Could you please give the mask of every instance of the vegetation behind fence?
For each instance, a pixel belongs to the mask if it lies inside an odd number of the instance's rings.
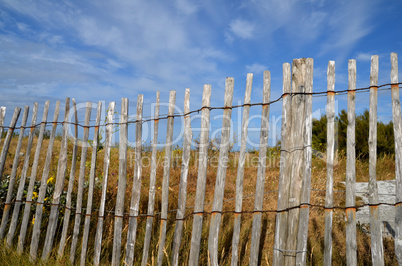
[[[20,127],[16,127],[22,108],[16,108],[9,126],[4,126],[5,108],[0,109],[0,137],[6,131],[0,156],[1,200],[1,215],[0,236],[8,250],[16,248],[18,255],[28,251],[31,262],[39,258],[45,261],[54,260],[98,264],[190,264],[259,264],[290,265],[312,263],[336,264],[341,263],[355,264],[371,262],[375,265],[402,262],[401,155],[402,129],[399,90],[397,54],[391,54],[391,84],[378,85],[378,56],[372,56],[370,87],[356,89],[356,61],[349,60],[349,88],[344,91],[335,91],[335,61],[328,64],[328,87],[326,92],[313,92],[313,59],[295,59],[292,64],[283,64],[283,93],[278,99],[270,100],[270,72],[264,72],[262,103],[250,103],[253,74],[248,74],[243,105],[233,106],[234,78],[226,78],[224,107],[210,107],[211,86],[205,84],[201,109],[190,111],[190,89],[185,90],[184,113],[174,114],[176,91],[170,93],[168,115],[159,115],[160,100],[157,92],[154,118],[143,119],[143,95],[138,95],[135,121],[128,121],[128,99],[123,97],[118,122],[114,121],[115,103],[109,103],[106,121],[101,123],[101,102],[97,106],[95,125],[90,123],[92,104],[87,102],[84,124],[79,124],[75,99],[66,99],[63,122],[59,122],[60,102],[56,103],[53,119],[47,122],[50,102],[46,102],[41,122],[37,122],[38,104],[34,103],[31,125],[27,125],[29,107],[24,108]],[[388,173],[395,171],[392,177],[396,179],[395,203],[383,203],[378,200],[377,176],[382,163],[388,166],[381,170]],[[247,132],[250,108],[262,106],[260,140],[258,150],[247,150]],[[377,90],[391,86],[393,123],[387,125],[377,122]],[[268,147],[270,104],[282,102],[282,121],[280,146]],[[383,205],[395,206],[395,240],[383,236],[379,208]],[[231,109],[243,107],[240,148],[237,152],[231,149]],[[212,148],[210,136],[210,114],[211,110],[223,110],[223,117],[218,149]],[[312,120],[312,101],[315,94],[327,95],[327,115],[320,120]],[[356,118],[355,101],[357,91],[370,92],[370,107],[368,112]],[[201,131],[196,149],[190,149],[193,138],[190,120],[192,115],[201,111]],[[182,148],[172,146],[175,117],[184,117]],[[358,180],[369,182],[369,204],[360,204],[354,186]],[[370,227],[366,229],[356,223],[356,211],[363,206],[370,207]],[[334,101],[338,93],[348,93],[348,108],[336,119]],[[142,142],[142,123],[153,123],[153,142],[148,146]],[[157,147],[160,119],[167,119],[166,140],[163,150]],[[135,147],[128,145],[128,128],[135,124]],[[117,129],[119,133],[118,147],[112,147],[112,135]],[[313,148],[326,152],[324,158],[313,157]],[[100,128],[106,132],[104,142],[100,143]],[[367,145],[362,144],[361,135],[367,132]],[[347,153],[336,153],[336,141],[339,135],[339,149]],[[94,137],[88,135],[93,128]],[[394,136],[392,144],[387,138]],[[82,139],[77,139],[82,129]],[[345,181],[344,188],[339,181]],[[366,247],[371,247],[369,255]]]

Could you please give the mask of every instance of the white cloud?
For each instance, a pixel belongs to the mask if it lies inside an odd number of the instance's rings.
[[[186,15],[191,15],[197,12],[198,8],[192,1],[186,0],[176,0],[175,3],[176,8],[182,13],[183,13]]]
[[[250,22],[246,20],[241,19],[237,19],[230,22],[229,27],[230,25],[230,30],[234,35],[243,39],[249,39],[253,38],[254,34],[255,26]]]
[[[368,53],[358,53],[356,57],[356,60],[360,61],[364,61],[369,62],[371,61],[371,58],[372,54]]]
[[[255,63],[251,65],[247,65],[246,68],[247,72],[253,73],[256,74],[262,73],[264,71],[268,69],[265,65],[257,64],[259,63]]]

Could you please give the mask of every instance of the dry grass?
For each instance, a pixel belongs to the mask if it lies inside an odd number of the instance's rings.
[[[308,264],[315,265],[323,263],[324,235],[324,210],[320,208],[310,208],[308,252]],[[346,223],[344,212],[337,209],[334,213],[333,248],[333,265],[346,265],[345,234]],[[263,213],[260,253],[261,265],[268,265],[272,260],[275,223],[275,213]],[[222,215],[222,223],[218,252],[221,265],[229,265],[231,258],[231,246],[234,215],[231,213]],[[114,210],[117,191],[119,161],[118,156],[118,148],[112,148],[111,153],[106,210]],[[232,152],[226,178],[224,210],[234,211],[237,166],[237,154]],[[243,214],[239,252],[241,265],[247,264],[250,250],[252,219],[252,214]],[[102,263],[106,265],[111,261],[113,241],[113,216],[107,216],[105,220],[102,245]],[[268,166],[266,170],[265,191],[273,191],[278,189],[279,166],[279,158],[275,154],[268,157]],[[180,158],[178,158],[170,173],[169,198],[169,210],[177,209],[177,199],[180,181]],[[370,237],[358,227],[357,233],[358,257],[359,265],[366,265],[371,263],[370,245]],[[320,159],[314,158],[312,168],[312,189],[325,190],[326,184],[326,163]],[[251,164],[259,155],[250,153],[245,169],[244,196],[254,194],[255,189],[257,168]],[[187,206],[194,206],[197,178],[196,152],[192,151],[189,171],[187,193]],[[385,156],[378,159],[377,168],[378,180],[387,180],[394,179],[395,173],[395,164],[393,156]],[[192,215],[185,221],[180,256],[180,264],[184,264],[188,260],[192,226]],[[10,251],[1,246],[0,265],[19,265],[28,263],[27,255],[20,257],[14,251]],[[140,213],[147,213],[150,166],[145,166],[143,170],[140,206]],[[155,265],[158,248],[159,226],[160,220],[157,214],[154,220],[150,252],[148,261],[150,265]],[[215,182],[217,168],[210,162],[207,175],[205,202],[209,204],[213,201]],[[139,218],[134,264],[141,263],[146,217]],[[207,246],[210,215],[205,214],[201,244],[200,264],[205,266],[208,262]],[[345,189],[340,183],[345,180],[346,158],[340,155],[334,169],[335,190]],[[175,213],[170,211],[167,229],[165,264],[167,256],[171,255]],[[358,160],[356,166],[357,182],[368,182],[368,162]],[[157,212],[161,210],[162,164],[157,169],[157,174],[155,208]],[[385,256],[387,265],[392,265],[396,263],[392,239],[384,239]],[[277,192],[264,194],[264,210],[275,210],[277,206]],[[55,141],[53,159],[49,176],[56,176],[58,153],[60,149],[60,141]],[[325,192],[313,190],[310,201],[314,204],[324,205]],[[128,180],[132,180],[134,164],[134,150],[130,148],[128,152]],[[9,155],[5,168],[5,173],[10,173],[16,145],[14,138],[10,148]],[[100,150],[98,154],[98,160],[96,176],[102,179],[104,151]],[[254,197],[246,197],[243,202],[243,211],[253,211]],[[129,213],[129,204],[131,196],[132,182],[127,182],[125,211]],[[335,193],[334,197],[335,205],[344,206],[345,193]],[[90,239],[94,239],[97,218],[95,214],[91,220]],[[88,249],[88,263],[91,263],[94,243],[90,241]],[[77,182],[81,152],[79,147],[77,170],[75,174],[75,192],[77,189]],[[125,219],[125,225],[123,229],[123,238],[122,253],[125,248],[124,244],[129,219]],[[86,179],[89,175],[91,149],[89,149],[87,158]],[[48,140],[44,140],[40,158],[45,158]],[[45,159],[40,161],[37,179],[40,180]],[[94,198],[100,199],[101,187],[95,187]],[[50,261],[49,265],[56,264],[66,264],[67,259],[59,261]],[[56,233],[56,242],[61,234],[61,220]],[[69,254],[71,238],[67,242],[65,253]],[[42,224],[42,240],[46,229],[46,220]],[[69,176],[71,160],[69,153],[68,172],[65,177]],[[99,207],[99,201],[95,200],[93,206],[94,210]],[[26,248],[28,249],[31,235],[27,235]],[[205,210],[210,211],[213,204],[205,205]],[[77,259],[80,252],[81,240],[77,248]],[[158,160],[162,160],[164,152],[159,152]],[[73,227],[73,216],[70,220],[70,231]],[[21,152],[25,153],[26,138]],[[22,162],[20,162],[18,176],[22,169]],[[82,205],[86,207],[86,194]],[[72,146],[70,142],[68,151],[72,152]],[[143,156],[150,156],[149,152],[144,152]],[[66,178],[65,189],[67,189],[68,179]],[[189,208],[186,213],[191,213],[193,209]],[[211,152],[211,158],[218,155]],[[30,161],[33,160],[33,150]]]

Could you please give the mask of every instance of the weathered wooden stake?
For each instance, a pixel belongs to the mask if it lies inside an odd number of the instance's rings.
[[[102,106],[102,102],[99,101],[97,107],[97,112],[94,131],[94,137],[92,143],[92,151],[91,166],[90,171],[88,192],[87,201],[86,213],[85,217],[81,251],[80,265],[85,265],[86,261],[86,257],[88,245],[89,232],[90,228],[90,224],[92,211],[93,197],[94,192],[95,180],[97,161],[97,157],[99,141],[99,130],[101,115]]]
[[[42,255],[42,260],[47,260],[51,251],[53,247],[54,238],[57,225],[59,206],[61,197],[64,187],[64,181],[66,172],[67,164],[67,159],[68,129],[68,125],[70,106],[70,98],[66,98],[65,113],[63,125],[63,131],[61,144],[61,148],[59,156],[58,167],[57,172],[56,181],[53,193],[53,197],[49,219],[46,235],[45,242]]]
[[[159,90],[156,94],[156,101],[154,117],[154,127],[152,145],[151,164],[151,168],[149,188],[149,197],[147,213],[146,230],[144,242],[143,256],[141,266],[146,266],[147,265],[152,229],[154,211],[155,195],[155,188],[156,176],[157,162],[156,158],[157,152],[157,147],[158,131],[159,123],[160,93]]]
[[[224,106],[225,108],[223,113],[221,137],[219,148],[219,161],[216,179],[210,226],[208,244],[209,257],[211,265],[218,265],[218,247],[219,233],[223,204],[224,191],[226,176],[227,165],[229,160],[228,156],[230,144],[230,134],[232,106],[234,83],[234,79],[229,77],[230,78],[226,78],[224,102]]]
[[[75,120],[74,131],[73,143],[72,160],[70,174],[69,181],[66,198],[66,206],[63,220],[63,224],[61,237],[59,245],[58,254],[59,259],[63,256],[64,250],[66,243],[69,224],[71,212],[72,192],[74,184],[76,168],[76,164],[78,141],[78,117],[76,105],[76,102],[74,98],[72,98],[74,115]]]
[[[94,246],[94,265],[99,265],[100,263],[101,248],[102,240],[103,228],[103,224],[105,212],[105,206],[107,190],[108,177],[110,161],[110,151],[112,142],[113,130],[113,119],[115,107],[115,102],[110,102],[109,105],[106,124],[106,132],[104,162],[103,176],[102,185],[102,189],[99,209],[98,214],[98,220]]]
[[[374,55],[371,59],[370,84],[370,100],[369,123],[369,183],[368,185],[369,189],[370,219],[371,241],[371,247],[372,261],[373,265],[379,266],[384,265],[382,234],[382,226],[379,217],[379,203],[378,190],[376,176],[377,145],[377,101],[378,79],[378,71],[379,63],[378,56]]]
[[[264,191],[265,181],[266,161],[268,141],[269,127],[269,115],[270,105],[263,105],[262,108],[261,123],[261,127],[259,149],[259,157],[256,183],[255,196],[253,219],[252,233],[250,253],[250,258],[249,265],[258,265],[258,261],[261,231],[262,214],[263,208]],[[267,104],[270,100],[271,78],[269,70],[264,72],[263,91],[263,102]]]
[[[202,231],[203,217],[205,196],[206,182],[207,169],[208,157],[209,135],[210,117],[210,111],[211,85],[204,85],[202,101],[201,122],[201,127],[199,149],[199,161],[197,183],[195,203],[193,221],[190,252],[189,259],[189,265],[194,266],[199,264],[199,256],[201,239]]]
[[[301,198],[301,203],[299,224],[297,242],[296,265],[305,265],[307,257],[308,223],[309,225],[309,209],[311,189],[311,176],[312,154],[312,97],[311,93],[313,92],[313,58],[306,58],[305,91],[306,93],[305,98],[305,107],[304,128],[305,132],[304,137],[304,141],[305,145],[304,152],[305,167],[304,168]]]
[[[168,212],[168,204],[169,184],[170,170],[172,147],[173,135],[173,131],[174,115],[176,95],[176,91],[170,91],[169,100],[168,118],[167,123],[167,128],[165,150],[165,154],[163,171],[162,192],[161,206],[162,205],[161,215],[159,245],[157,261],[157,265],[161,266],[163,262],[164,252],[165,246],[167,218]]]
[[[291,96],[288,94],[291,93],[291,71],[289,63],[283,63],[283,91],[282,114],[281,137],[281,145],[280,172],[278,190],[278,197],[277,210],[285,210],[289,206],[288,202],[290,186],[291,166],[289,161],[290,155],[288,149],[292,147],[291,128]],[[276,218],[275,237],[273,255],[273,265],[283,265],[284,255],[282,251],[286,248],[287,226],[288,211],[277,212]]]
[[[92,106],[92,102],[87,102],[86,107],[86,111],[85,116],[83,138],[81,143],[82,147],[81,154],[80,170],[78,180],[78,187],[77,196],[75,217],[73,233],[69,259],[71,263],[74,263],[76,250],[78,241],[81,220],[82,210],[82,203],[84,191],[85,172],[86,166],[87,155],[88,147],[89,129],[90,121]]]
[[[122,98],[120,119],[119,136],[119,173],[118,188],[115,211],[115,218],[114,237],[113,242],[112,265],[116,266],[120,264],[121,242],[122,242],[121,235],[123,222],[124,208],[124,201],[126,188],[127,170],[127,157],[128,135],[128,98]]]
[[[356,189],[356,172],[355,127],[356,113],[355,115],[356,75],[356,61],[352,59],[353,60],[349,60],[348,67],[349,76],[348,83],[348,107],[347,146],[347,154],[346,177],[345,183],[346,191],[346,216],[347,220],[346,233],[346,257],[348,265],[357,265],[357,254],[356,231],[356,195],[355,197]]]
[[[395,252],[399,265],[402,265],[402,126],[401,109],[399,92],[398,69],[398,58],[396,53],[391,53],[391,75],[392,107],[393,121],[394,129],[395,151],[395,168],[396,190],[396,197],[395,202],[397,203],[395,207]]]
[[[6,162],[6,158],[8,153],[8,151],[12,138],[16,123],[17,123],[20,113],[21,109],[20,107],[16,107],[14,113],[9,127],[7,133],[6,138],[5,138],[2,151],[0,155],[0,182],[1,182],[3,174],[5,162]]]
[[[182,165],[181,170],[180,183],[178,201],[178,208],[176,218],[176,226],[173,240],[172,259],[172,265],[178,265],[179,261],[179,253],[182,235],[183,227],[183,221],[185,214],[186,201],[187,191],[187,181],[188,173],[191,148],[192,135],[191,126],[191,119],[190,115],[185,115],[183,119],[184,124],[183,145]],[[190,113],[190,89],[186,89],[185,93],[184,102],[184,114]]]
[[[141,155],[142,141],[142,123],[143,101],[143,95],[139,94],[137,100],[136,130],[135,153],[135,161],[133,182],[131,202],[130,207],[130,214],[128,232],[127,236],[126,253],[125,263],[129,265],[133,265],[134,254],[134,250],[136,238],[137,227],[139,211],[140,197],[141,188],[142,170],[142,159]]]
[[[0,106],[0,142],[1,144],[2,135],[4,127],[3,127],[6,110],[6,107],[2,106],[1,108]]]
[[[335,86],[335,62],[330,60],[328,64],[327,77],[327,108],[326,112],[327,118],[327,178],[326,187],[325,210],[325,228],[324,251],[324,265],[332,265],[332,233],[333,211],[333,184],[334,180],[333,175],[334,151],[335,145],[335,94],[334,90]]]
[[[244,102],[242,123],[241,140],[241,144],[239,154],[239,159],[237,172],[236,187],[236,196],[235,215],[233,236],[232,243],[232,256],[231,265],[234,266],[238,264],[239,255],[238,254],[238,246],[240,237],[241,221],[241,215],[243,199],[243,191],[244,171],[245,161],[247,142],[248,128],[250,108],[251,94],[253,79],[253,73],[247,74],[245,97],[244,95]]]
[[[290,187],[289,194],[289,207],[294,207],[288,213],[286,249],[281,251],[284,255],[284,265],[295,265],[298,231],[300,208],[299,210],[305,165],[304,162],[304,155],[305,145],[304,140],[305,130],[304,126],[305,108],[305,95],[297,93],[305,93],[306,81],[306,58],[293,60],[292,69],[292,92],[297,94],[292,95],[292,115],[291,122],[292,132],[287,133],[291,134],[292,142],[292,146],[287,149],[290,154],[289,162],[291,165]]]

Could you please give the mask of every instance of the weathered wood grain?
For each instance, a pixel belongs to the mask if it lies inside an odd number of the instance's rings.
[[[95,238],[94,249],[94,265],[99,265],[100,263],[101,248],[102,244],[103,226],[105,211],[105,206],[107,190],[108,177],[109,173],[110,159],[110,152],[112,143],[113,129],[113,121],[115,106],[115,102],[110,102],[109,104],[107,116],[106,125],[105,147],[103,175],[101,196],[99,209],[98,212],[98,220]]]
[[[142,123],[143,101],[143,95],[139,94],[137,100],[136,128],[135,151],[135,161],[132,194],[130,208],[130,214],[128,231],[127,236],[126,252],[125,263],[132,266],[134,257],[134,248],[136,240],[137,225],[138,221],[140,198],[141,187],[142,171],[142,159],[141,155],[142,143]]]
[[[154,213],[155,195],[155,186],[156,178],[157,162],[156,158],[157,152],[157,145],[159,122],[160,95],[159,90],[156,94],[156,100],[154,112],[154,124],[152,145],[151,160],[151,168],[149,188],[149,196],[147,214],[146,229],[144,243],[143,253],[141,265],[146,266],[147,264],[152,232],[153,217]]]
[[[214,196],[210,225],[208,245],[209,258],[211,265],[218,265],[218,247],[219,233],[223,204],[224,191],[226,176],[227,165],[229,160],[228,156],[230,144],[230,132],[233,94],[234,86],[234,79],[230,77],[226,78],[224,102],[224,110],[222,120],[222,126],[220,143],[219,148],[219,162],[216,177]]]
[[[12,137],[14,132],[15,127],[19,117],[21,111],[21,107],[16,107],[14,111],[14,113],[4,141],[3,147],[0,156],[0,182],[1,182],[3,174],[5,164]]]
[[[330,60],[328,64],[327,77],[327,108],[326,112],[327,118],[327,180],[326,184],[325,211],[325,226],[324,249],[324,265],[332,265],[332,235],[333,209],[333,185],[334,181],[333,174],[334,159],[335,137],[335,95],[334,91],[335,85],[335,62]]]
[[[8,248],[12,245],[15,232],[17,227],[19,214],[26,181],[27,173],[29,167],[29,163],[32,147],[34,135],[34,127],[36,123],[37,116],[38,110],[38,103],[34,103],[33,111],[32,115],[31,126],[28,138],[28,142],[27,147],[25,153],[25,157],[22,171],[19,183],[19,185],[16,197],[12,216],[9,229],[7,236],[7,241],[6,245]]]
[[[42,145],[44,132],[46,125],[49,107],[50,102],[46,101],[44,108],[42,121],[41,124],[35,153],[34,160],[31,171],[31,173],[26,200],[24,207],[23,215],[19,237],[18,242],[17,253],[22,254],[24,248],[26,233],[28,228],[28,224],[30,216],[31,207],[32,201],[37,199],[33,199],[33,192],[38,168],[38,164],[40,156],[40,153]]]
[[[99,101],[97,107],[97,111],[94,131],[94,135],[92,143],[92,150],[91,165],[89,179],[89,183],[87,199],[87,203],[83,234],[82,241],[81,250],[80,265],[86,265],[86,257],[88,246],[88,242],[90,226],[91,217],[94,191],[95,179],[97,163],[97,159],[99,140],[99,129],[101,116],[102,106],[102,102]]]
[[[7,226],[11,205],[12,196],[16,179],[16,176],[19,162],[20,152],[22,145],[22,140],[23,140],[26,123],[28,119],[29,110],[29,106],[25,106],[22,119],[21,124],[18,140],[16,149],[13,162],[12,169],[7,190],[6,200],[4,206],[2,218],[0,228],[0,241],[4,238]]]
[[[347,221],[346,230],[346,257],[348,265],[357,265],[357,253],[356,230],[356,207],[355,209],[356,201],[356,156],[355,127],[356,115],[355,111],[356,67],[356,61],[352,59],[348,63],[348,111],[347,115],[348,120],[347,131],[347,147],[346,178],[345,182],[346,192],[346,200],[345,204],[346,208],[346,217]]]
[[[206,179],[207,171],[208,155],[209,135],[210,111],[211,85],[204,85],[203,92],[202,100],[201,123],[201,127],[199,149],[199,160],[197,182],[196,194],[194,211],[192,232],[191,239],[191,243],[189,259],[189,265],[193,266],[199,264],[199,254],[200,250],[201,238],[203,219],[204,203],[205,199]]]
[[[298,230],[300,209],[298,207],[300,203],[304,171],[305,166],[304,163],[304,136],[305,132],[303,119],[305,110],[305,95],[297,93],[301,93],[305,92],[305,82],[306,60],[305,58],[301,59],[294,59],[292,65],[292,92],[297,94],[292,95],[291,131],[287,134],[291,134],[292,142],[292,146],[287,149],[290,154],[289,161],[291,169],[289,195],[289,207],[295,207],[289,211],[288,214],[286,248],[289,252],[285,252],[284,261],[285,265],[295,265],[297,242]]]
[[[42,175],[41,184],[39,190],[36,206],[36,210],[34,218],[35,218],[34,223],[32,236],[31,240],[30,251],[30,260],[32,261],[36,260],[37,256],[38,246],[40,238],[41,225],[42,219],[44,200],[46,196],[47,184],[52,157],[54,141],[57,128],[57,124],[59,113],[60,105],[60,101],[57,100],[54,114],[50,136],[45,163]]]
[[[76,206],[74,226],[70,251],[69,261],[74,264],[76,250],[78,241],[81,223],[82,209],[82,203],[84,191],[85,172],[88,148],[89,129],[91,113],[92,109],[92,102],[87,102],[86,106],[86,110],[84,122],[84,127],[83,138],[81,143],[82,147],[81,152],[81,158],[79,175],[78,180],[78,189],[77,193]]]
[[[74,98],[72,98],[75,123],[74,128],[73,146],[71,168],[70,172],[68,188],[67,187],[66,203],[65,214],[64,212],[62,231],[61,238],[59,243],[58,256],[60,259],[63,255],[66,243],[69,224],[71,212],[72,192],[74,184],[76,168],[78,139],[78,116],[77,111],[76,102]]]
[[[183,149],[180,182],[178,200],[178,207],[176,217],[176,222],[175,231],[173,239],[172,260],[171,265],[179,265],[179,253],[182,235],[186,204],[187,188],[187,181],[189,166],[192,136],[191,125],[191,119],[190,115],[185,115],[184,118]],[[186,89],[185,93],[184,102],[184,114],[189,113],[190,111],[190,89]]]
[[[174,115],[176,95],[176,91],[170,91],[169,100],[168,118],[167,123],[167,128],[165,150],[162,185],[161,210],[161,215],[159,244],[157,260],[157,265],[161,266],[163,262],[165,244],[168,207],[169,184],[171,157],[172,150],[173,132]]]
[[[262,108],[261,123],[261,127],[259,149],[259,156],[257,174],[253,219],[250,253],[249,265],[258,265],[259,250],[260,244],[261,228],[263,205],[264,193],[265,179],[266,163],[267,151],[269,128],[269,115],[270,105],[263,105]],[[271,80],[271,76],[269,71],[264,71],[263,90],[263,102],[267,104],[270,100]]]
[[[4,126],[3,128],[4,122],[4,120],[6,111],[6,107],[2,106],[0,108],[0,145],[1,143],[2,137],[1,137],[3,134]]]
[[[370,219],[371,241],[371,245],[372,263],[379,266],[384,265],[382,234],[382,227],[379,215],[378,202],[379,204],[378,190],[376,176],[377,146],[377,101],[378,79],[378,71],[379,63],[378,56],[374,55],[371,59],[370,84],[370,99],[369,122],[369,144],[368,142],[369,150],[369,189]]]
[[[290,154],[287,150],[292,147],[291,129],[291,96],[288,94],[291,93],[291,71],[289,63],[283,63],[283,89],[282,114],[281,137],[281,142],[280,169],[278,191],[278,197],[277,210],[285,210],[288,206],[288,202],[290,186],[291,165],[289,160]],[[284,253],[280,251],[286,249],[287,229],[287,224],[288,212],[282,211],[284,212],[278,212],[276,216],[275,237],[274,242],[273,261],[273,265],[283,265]]]
[[[312,94],[307,94],[305,97],[305,111],[304,124],[303,126],[305,131],[304,138],[305,147],[304,148],[304,162],[305,168],[304,168],[302,188],[301,197],[300,201],[302,205],[300,209],[300,215],[298,232],[297,243],[297,250],[300,251],[296,253],[296,265],[306,265],[307,253],[308,230],[309,218],[309,209],[311,189],[311,176],[312,154]],[[306,61],[305,86],[305,92],[308,93],[313,93],[313,58],[307,58]]]
[[[48,225],[46,233],[45,242],[42,255],[42,260],[47,260],[52,249],[57,225],[59,208],[60,201],[64,186],[64,182],[66,173],[67,166],[67,162],[68,154],[67,156],[68,132],[68,125],[70,106],[70,98],[67,97],[65,107],[65,115],[64,117],[62,138],[56,178],[56,182],[54,187],[52,203],[51,208]]]
[[[395,207],[395,254],[397,258],[399,265],[402,265],[402,197],[402,125],[401,110],[399,90],[398,63],[398,57],[396,53],[391,53],[391,84],[392,110],[394,131],[395,149],[395,168],[396,190],[395,192],[396,196],[395,202],[397,203]]]
[[[232,242],[232,254],[231,265],[234,266],[238,264],[239,256],[238,251],[238,247],[240,238],[241,220],[241,216],[240,212],[242,211],[243,195],[244,170],[246,154],[248,132],[248,128],[250,109],[249,105],[251,100],[251,95],[253,79],[253,73],[247,74],[246,87],[244,99],[243,115],[242,120],[241,142],[240,146],[238,167],[237,171],[236,186],[236,192],[235,215],[233,235]],[[263,92],[263,97],[265,94]]]
[[[121,235],[123,222],[124,208],[124,201],[126,188],[127,170],[127,157],[128,135],[128,99],[123,97],[121,105],[120,123],[119,130],[119,173],[118,188],[115,211],[115,222],[114,233],[113,246],[112,261],[112,265],[116,266],[120,264],[121,243],[122,243]]]

